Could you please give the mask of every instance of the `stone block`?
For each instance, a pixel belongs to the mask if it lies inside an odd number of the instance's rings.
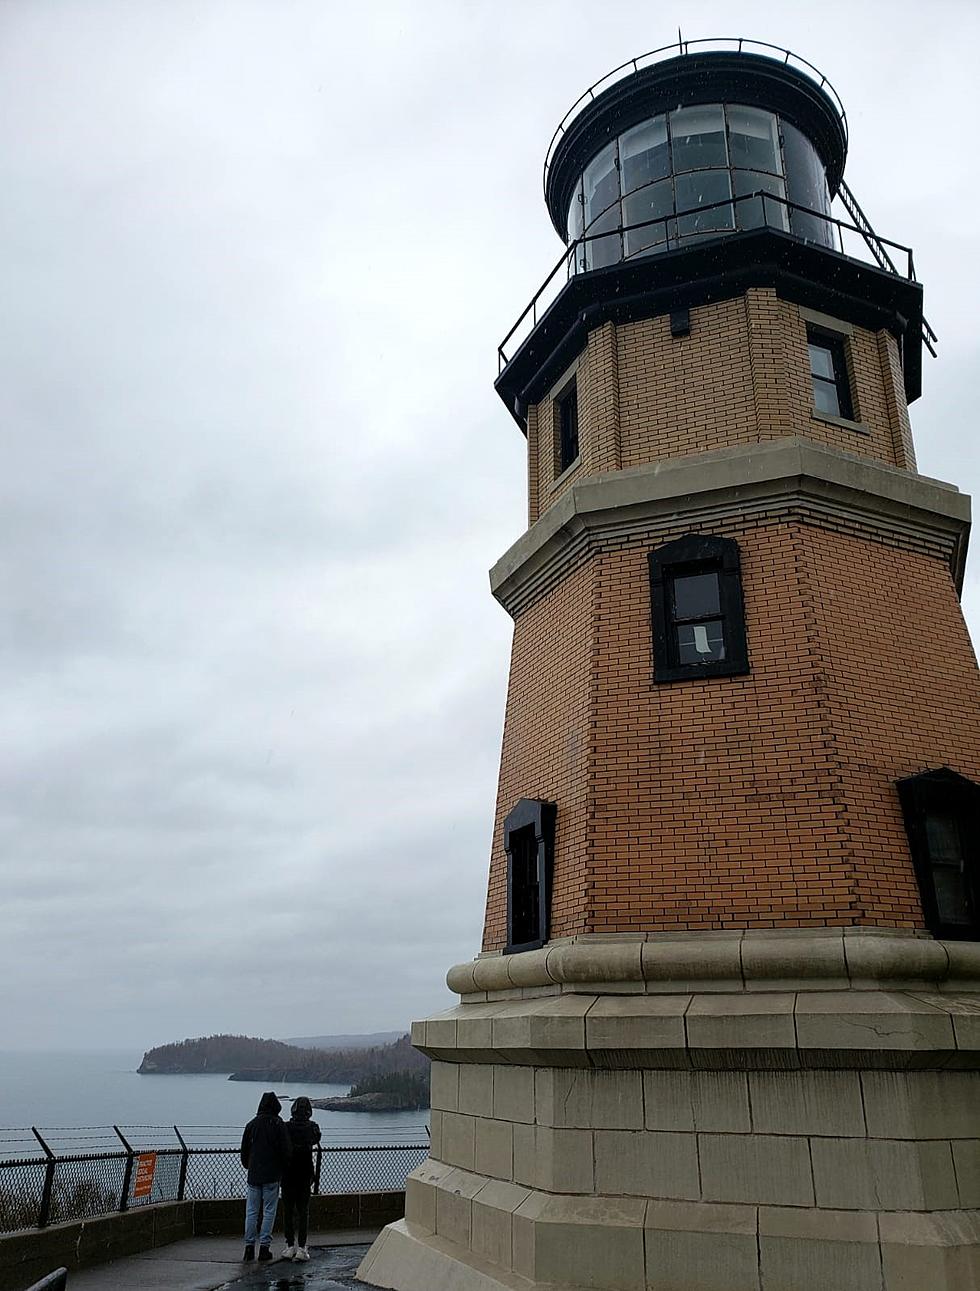
[[[959,1204],[950,1143],[941,1141],[917,1143],[907,1141],[812,1138],[811,1150],[817,1205],[824,1208],[847,1210],[914,1210],[953,1209]]]
[[[890,1052],[901,1056],[891,1060],[891,1064],[914,1065],[914,1055],[925,1053],[946,1053],[955,1049],[953,1027],[949,1016],[938,1008],[904,992],[862,991],[799,994],[796,1006],[796,1031],[800,1051],[816,1051],[816,1061],[822,1064],[828,1055]]]
[[[621,1198],[593,1197],[545,1197],[533,1193],[514,1214],[514,1269],[521,1276],[544,1283],[568,1284],[578,1289],[590,1288],[596,1291],[646,1291],[643,1242],[644,1201]]]
[[[759,1207],[759,1243],[761,1282],[766,1291],[801,1291],[804,1287],[818,1291],[878,1291],[882,1283],[875,1216],[844,1214],[828,1210],[793,1210],[786,1207]]]
[[[973,1212],[937,1212],[930,1214],[901,1213],[881,1214],[879,1218],[880,1239],[885,1291],[969,1291],[980,1286],[980,1214]]]
[[[548,1192],[579,1193],[591,1193],[595,1185],[592,1133],[588,1130],[554,1129],[543,1126],[514,1126],[514,1178],[516,1182]]]
[[[695,1199],[700,1196],[696,1139],[694,1134],[651,1131],[631,1131],[597,1130],[595,1134],[595,1188],[603,1194],[664,1198]]]
[[[643,1073],[644,1103],[646,1128],[650,1130],[677,1131],[694,1131],[694,1117],[691,1072],[686,1070],[648,1070]]]
[[[512,1214],[529,1196],[528,1190],[512,1184],[490,1180],[474,1198],[472,1204],[472,1248],[477,1255],[506,1269],[510,1269],[513,1263],[512,1246]]]
[[[684,1013],[690,1002],[688,993],[663,996],[622,997],[600,996],[586,1018],[586,1039],[590,1057],[596,1067],[634,1068],[685,1067],[689,1065],[684,1026]]]
[[[691,1287],[701,1291],[759,1291],[758,1247],[756,1235],[738,1235],[725,1232],[689,1232],[647,1228],[645,1245],[648,1286],[659,1291],[687,1291]]]
[[[458,1100],[460,1064],[432,1061],[430,1071],[430,1106],[434,1110],[455,1112],[459,1109]]]
[[[430,1232],[436,1232],[436,1189],[432,1183],[418,1177],[414,1171],[406,1180],[405,1218]]]
[[[698,1134],[702,1195],[705,1200],[799,1206],[813,1206],[814,1198],[807,1138],[793,1136]]]
[[[696,1071],[691,1073],[692,1099],[695,1127],[698,1131],[741,1133],[748,1132],[751,1128],[746,1074],[738,1072]]]
[[[492,1119],[478,1118],[475,1122],[475,1170],[479,1173],[501,1180],[511,1180],[513,1176],[513,1148],[514,1124],[509,1121],[500,1121]]]
[[[535,1106],[537,1123],[557,1128],[643,1128],[643,1093],[642,1072],[583,1069],[551,1068],[538,1070],[535,1074]]]
[[[465,1248],[471,1245],[472,1198],[482,1189],[486,1182],[484,1178],[456,1168],[443,1177],[436,1189],[436,1234]]]
[[[493,1067],[493,1096],[492,1115],[496,1119],[532,1124],[535,1117],[534,1086],[534,1068],[527,1066],[509,1066],[500,1064]]]
[[[946,1138],[980,1138],[980,1072],[944,1071],[880,1071],[864,1072],[861,1077],[868,1133],[871,1137],[931,1139]]]
[[[446,1112],[442,1116],[442,1129],[440,1159],[449,1164],[468,1170],[473,1170],[475,1162],[475,1118],[456,1113]]]
[[[818,936],[811,930],[795,936],[781,936],[761,932],[744,934],[741,943],[741,963],[747,991],[780,991],[847,989],[849,984],[843,937],[838,929],[826,936]]]
[[[960,1207],[980,1209],[980,1140],[976,1139],[952,1141],[952,1149],[959,1196]]]
[[[642,972],[649,989],[657,994],[671,992],[688,993],[694,991],[702,992],[715,990],[726,992],[742,989],[743,982],[740,955],[740,938],[730,933],[705,933],[696,935],[652,934],[642,948]]]
[[[457,1058],[464,1063],[477,1061],[490,1062],[495,1061],[495,1052],[492,1047],[492,1018],[505,1007],[504,1002],[474,1003],[461,1006],[457,1021],[456,1036]]]
[[[793,994],[759,994],[735,995],[694,995],[685,1017],[686,1035],[692,1063],[695,1067],[744,1066],[752,1055],[766,1054],[781,1065],[796,1065],[796,1038],[793,1014],[794,998]]]
[[[753,1129],[762,1133],[807,1135],[864,1136],[865,1129],[860,1078],[856,1072],[815,1071],[748,1072],[748,1081]]]
[[[458,1069],[458,1110],[468,1115],[490,1117],[493,1113],[492,1087],[493,1083],[493,1066],[485,1064],[461,1064]]]
[[[585,1050],[585,1015],[595,1001],[594,995],[561,995],[514,1002],[492,1018],[492,1039],[494,1048],[511,1063],[537,1063],[570,1066],[587,1066],[588,1062]]]
[[[453,1009],[425,1020],[422,1043],[416,1043],[413,1023],[413,1044],[424,1051],[430,1058],[453,1061],[457,1058],[456,1032],[459,1009]]]
[[[430,1114],[430,1141],[429,1148],[431,1156],[440,1159],[442,1154],[442,1126],[444,1114],[440,1111],[432,1110]]]

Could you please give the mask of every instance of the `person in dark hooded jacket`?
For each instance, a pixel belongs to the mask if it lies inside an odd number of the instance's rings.
[[[302,1096],[293,1100],[290,1119],[286,1126],[291,1142],[292,1154],[282,1180],[283,1219],[286,1246],[282,1258],[305,1261],[310,1259],[306,1244],[311,1188],[314,1176],[313,1152],[321,1137],[320,1127],[312,1117],[312,1105],[307,1097]]]
[[[260,1098],[257,1115],[245,1126],[241,1146],[241,1161],[247,1172],[247,1188],[244,1261],[255,1259],[255,1241],[259,1240],[259,1261],[272,1260],[270,1247],[279,1194],[279,1185],[292,1154],[291,1139],[279,1114],[282,1105],[274,1092],[266,1092]],[[261,1210],[261,1232],[258,1231]]]

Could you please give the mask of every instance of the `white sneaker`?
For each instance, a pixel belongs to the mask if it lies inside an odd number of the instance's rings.
[[[297,1247],[290,1245],[284,1247],[282,1252],[280,1258],[284,1260],[291,1260],[295,1258]]]
[[[310,1255],[306,1247],[297,1247],[293,1258],[295,1262],[310,1261]]]

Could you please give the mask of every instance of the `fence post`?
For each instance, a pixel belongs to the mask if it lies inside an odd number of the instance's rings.
[[[128,1209],[129,1191],[132,1177],[134,1158],[134,1150],[124,1136],[117,1125],[113,1125],[114,1130],[126,1150],[127,1156],[120,1198],[119,1211],[124,1212]]]
[[[321,1178],[322,1154],[322,1145],[318,1142],[316,1146],[316,1162],[315,1169],[314,1186],[313,1190],[315,1195],[319,1195]]]
[[[188,1165],[188,1147],[177,1126],[172,1127],[181,1147],[181,1158],[180,1162],[177,1194],[176,1201],[183,1201],[185,1196],[186,1181]]]
[[[36,1127],[32,1126],[32,1133],[41,1145],[46,1157],[46,1166],[45,1177],[38,1212],[37,1227],[42,1228],[48,1225],[49,1220],[56,1162],[56,1158]]]

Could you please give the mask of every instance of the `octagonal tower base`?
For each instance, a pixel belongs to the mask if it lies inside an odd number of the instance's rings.
[[[576,937],[518,956],[486,956],[450,971],[449,984],[462,995],[456,1009],[413,1025],[413,1042],[432,1058],[432,1155],[408,1178],[406,1219],[385,1229],[358,1270],[363,1281],[399,1291],[601,1288],[606,1291],[956,1291],[980,1287],[980,944],[941,942],[919,935],[851,929]]]

